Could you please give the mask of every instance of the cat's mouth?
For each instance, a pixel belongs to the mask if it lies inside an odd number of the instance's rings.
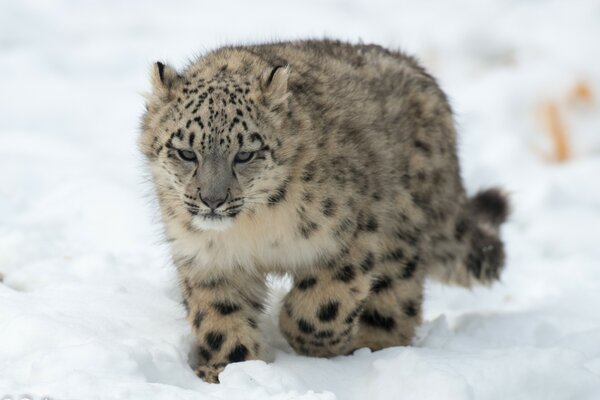
[[[210,212],[202,214],[200,214],[200,216],[208,220],[219,220],[223,218],[228,218],[228,216],[220,215],[213,211],[210,211]]]

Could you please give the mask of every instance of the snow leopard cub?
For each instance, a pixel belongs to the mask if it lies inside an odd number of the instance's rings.
[[[266,273],[290,274],[295,284],[284,300],[280,318],[280,330],[297,353],[324,357],[347,354],[360,347],[375,349],[409,344],[421,319],[424,278],[428,275],[457,285],[490,284],[499,278],[505,255],[497,230],[509,212],[507,202],[501,191],[492,188],[468,199],[462,186],[456,154],[456,137],[451,108],[437,83],[412,57],[374,45],[357,45],[327,40],[285,42],[251,46],[224,47],[208,53],[180,72],[158,61],[153,67],[151,77],[153,89],[148,98],[139,145],[149,164],[190,322],[198,343],[198,376],[210,382],[218,382],[218,374],[229,363],[261,358],[265,347],[256,322],[264,308]]]

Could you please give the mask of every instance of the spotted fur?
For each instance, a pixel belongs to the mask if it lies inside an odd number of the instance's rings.
[[[389,346],[409,344],[421,319],[424,280],[427,274],[457,285],[489,284],[499,278],[505,255],[497,230],[508,214],[507,200],[498,189],[487,190],[469,200],[462,186],[456,152],[456,133],[451,110],[446,97],[432,77],[410,56],[374,45],[356,45],[324,40],[220,48],[203,56],[180,72],[165,64],[156,62],[152,71],[153,92],[148,96],[139,145],[148,162],[191,325],[197,338],[200,363],[195,372],[206,381],[215,382],[226,363],[262,358],[264,348],[256,322],[264,309],[266,273],[289,273],[296,282],[283,301],[279,327],[293,348],[302,355],[325,356],[347,354],[364,345],[374,350]]]

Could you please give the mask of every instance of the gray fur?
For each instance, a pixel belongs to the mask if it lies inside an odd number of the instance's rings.
[[[284,335],[297,352],[318,356],[345,354],[365,345],[373,349],[409,344],[420,321],[424,277],[428,275],[458,285],[489,284],[499,278],[505,255],[497,230],[508,214],[507,199],[497,190],[489,190],[470,200],[463,189],[456,152],[456,135],[451,108],[437,83],[412,57],[374,45],[356,45],[324,40],[220,48],[198,59],[180,74],[164,63],[153,67],[153,92],[148,99],[139,146],[149,161],[160,203],[163,219],[188,306],[204,363],[197,369],[198,375],[212,382],[226,363],[262,357],[260,339],[254,325],[265,295],[264,276],[268,273],[289,273],[296,283],[285,299],[279,322]],[[207,332],[229,332],[215,350],[214,341],[205,342]],[[178,156],[180,150],[195,152],[197,160],[189,163]],[[212,212],[203,199],[227,199]],[[220,282],[219,290],[206,288],[206,282]],[[255,154],[249,162],[238,162],[247,153]]]

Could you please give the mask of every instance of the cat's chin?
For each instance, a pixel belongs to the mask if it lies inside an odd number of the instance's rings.
[[[216,231],[224,231],[232,227],[234,223],[234,217],[212,216],[204,216],[198,215],[193,217],[191,224],[195,229],[202,231],[207,231],[211,230]]]

